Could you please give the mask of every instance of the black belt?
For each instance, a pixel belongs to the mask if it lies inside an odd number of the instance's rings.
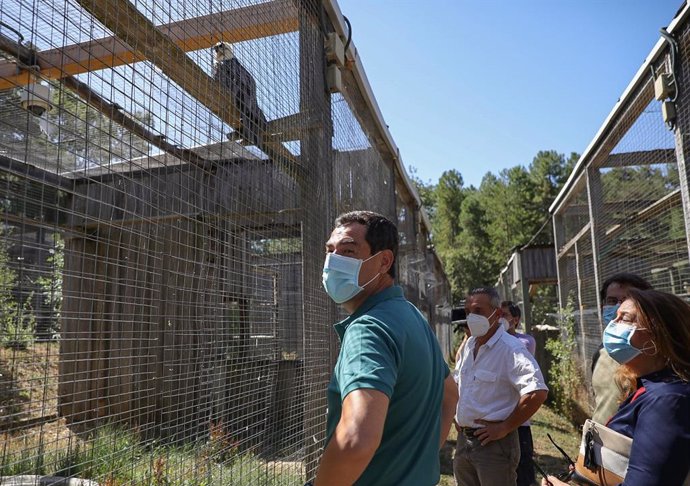
[[[465,435],[471,435],[473,436],[475,431],[480,430],[480,428],[468,427],[466,427],[460,426],[459,428],[461,432]]]

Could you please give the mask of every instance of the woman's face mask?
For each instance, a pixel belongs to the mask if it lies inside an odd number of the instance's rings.
[[[604,330],[603,341],[604,346],[608,354],[616,361],[621,364],[627,363],[640,354],[641,350],[635,347],[631,343],[632,337],[636,330],[634,326],[614,321],[611,321]]]
[[[332,300],[338,304],[344,303],[352,299],[358,294],[370,283],[378,277],[381,273],[378,273],[370,280],[362,286],[359,285],[359,274],[362,264],[378,255],[380,252],[377,253],[364,260],[344,256],[333,253],[328,253],[325,260],[322,275],[322,282],[325,290]]]
[[[616,304],[614,305],[604,305],[602,311],[602,319],[603,323],[609,323],[615,319],[617,314],[618,309],[620,308],[620,304]]]

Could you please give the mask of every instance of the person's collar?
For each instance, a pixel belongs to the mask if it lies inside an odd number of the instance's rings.
[[[403,288],[397,285],[392,285],[379,292],[368,297],[355,311],[355,312],[343,320],[335,324],[334,326],[341,339],[350,323],[370,310],[381,302],[395,298],[404,297]]]
[[[493,347],[495,343],[499,341],[502,335],[505,331],[503,327],[499,321],[496,331],[491,337],[484,345],[490,348]]]
[[[669,367],[666,367],[662,369],[648,374],[640,377],[639,380],[644,387],[652,383],[659,382],[665,382],[672,381],[677,378],[678,378],[674,371]]]

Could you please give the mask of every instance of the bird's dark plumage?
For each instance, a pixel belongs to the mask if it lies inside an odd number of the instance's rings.
[[[222,42],[213,47],[215,55],[215,64],[214,79],[230,93],[240,114],[241,127],[240,134],[243,139],[249,141],[255,145],[260,145],[261,137],[267,129],[267,120],[257,101],[255,80],[249,71],[235,57],[229,44]]]

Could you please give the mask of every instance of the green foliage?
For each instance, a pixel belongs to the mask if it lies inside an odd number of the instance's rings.
[[[53,233],[54,246],[50,251],[51,255],[46,259],[46,263],[51,267],[48,273],[36,279],[36,283],[41,289],[44,304],[51,310],[51,325],[49,331],[52,335],[51,337],[59,337],[59,321],[63,297],[62,289],[64,265],[64,241],[59,233]]]
[[[301,252],[302,246],[302,240],[298,237],[286,237],[284,238],[272,238],[256,240],[252,240],[250,243],[250,249],[253,253],[263,255],[275,255],[291,253],[297,253]]]
[[[572,417],[574,412],[578,389],[581,379],[577,365],[574,360],[574,354],[576,345],[575,338],[575,318],[572,300],[569,300],[560,317],[560,323],[561,337],[554,339],[548,339],[545,347],[552,357],[549,370],[550,397],[556,409],[567,417]]]
[[[487,172],[479,187],[465,187],[462,176],[457,170],[450,170],[443,173],[436,184],[424,183],[416,177],[416,171],[412,168],[413,179],[424,203],[433,205],[428,211],[431,217],[434,246],[444,264],[445,270],[451,284],[454,301],[460,300],[471,287],[482,285],[492,285],[514,248],[522,246],[531,240],[549,217],[548,209],[566,180],[578,157],[576,153],[566,157],[553,151],[540,151],[528,167],[516,166],[502,171],[497,175]],[[551,224],[546,224],[532,243],[551,243]]]
[[[558,309],[558,305],[557,285],[543,285],[537,287],[536,292],[532,300],[531,309],[531,326],[550,324],[551,325],[558,324],[554,322],[553,314],[555,309]]]
[[[55,108],[44,115],[44,127],[48,127],[47,134],[39,125],[39,119],[20,108],[20,95],[23,87],[0,92],[0,105],[10,107],[0,113],[0,144],[41,157],[47,164],[59,160],[61,169],[66,170],[97,165],[107,165],[114,161],[124,160],[148,154],[149,147],[148,143],[132,136],[129,132],[89,105],[75,93],[65,88],[62,84],[54,82],[51,86],[51,102]],[[145,126],[153,128],[153,119],[151,112],[139,111],[129,115]]]
[[[7,313],[2,316],[3,324],[3,328],[0,334],[0,345],[7,348],[22,349],[26,349],[35,341],[35,327],[36,321],[31,302],[33,295],[32,291],[21,305],[13,300],[5,310]]]
[[[112,426],[107,426],[99,429],[91,438],[84,440],[75,438],[68,449],[45,452],[40,449],[23,447],[16,452],[3,453],[0,468],[0,476],[9,476],[35,474],[90,479],[104,485],[163,486],[243,486],[249,484],[272,486],[302,484],[301,472],[297,468],[268,463],[249,453],[240,454],[231,442],[226,449],[226,441],[219,437],[212,437],[207,444],[192,444],[173,446],[153,442],[143,443],[135,432]],[[225,453],[219,454],[219,448],[223,448]]]
[[[35,318],[31,304],[33,293],[28,294],[23,303],[17,302],[14,293],[17,282],[17,273],[9,266],[9,256],[7,244],[9,232],[5,230],[0,230],[0,345],[7,348],[26,349],[34,340]]]

